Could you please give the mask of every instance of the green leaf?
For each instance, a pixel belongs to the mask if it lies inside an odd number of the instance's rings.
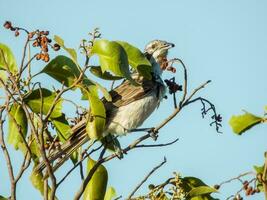
[[[103,103],[97,96],[92,94],[89,92],[87,92],[88,97],[90,105],[90,110],[88,122],[86,126],[86,131],[90,139],[98,139],[102,138],[102,134],[105,127],[106,117],[106,113],[105,108]]]
[[[91,66],[90,68],[90,72],[96,76],[96,77],[106,80],[119,80],[123,78],[124,77],[114,76],[110,73],[108,71],[102,72],[101,67],[99,66]]]
[[[35,172],[35,171],[34,169],[30,177],[30,179],[31,181],[33,186],[38,190],[39,190],[42,195],[44,195],[44,184],[43,175],[40,173]],[[50,198],[51,190],[51,189],[48,185],[48,199],[50,199],[49,196]],[[57,197],[55,197],[55,200],[57,200]]]
[[[75,63],[77,64],[77,55],[76,51],[72,48],[67,48],[64,43],[64,40],[59,36],[55,35],[54,38],[54,39],[61,47],[62,48],[69,53],[69,54],[72,58]]]
[[[115,188],[112,187],[108,187],[108,189],[106,191],[104,200],[111,200],[116,196],[116,192]]]
[[[20,105],[14,103],[11,107],[10,111],[9,122],[9,127],[8,140],[7,138],[8,143],[14,145],[14,147],[17,151],[19,147],[19,143],[23,143],[23,138],[26,138],[28,125],[27,122],[27,118],[25,113],[23,109]]]
[[[55,118],[51,118],[51,121],[55,127],[60,141],[64,143],[72,134],[73,132],[67,120],[66,119],[65,114],[63,114],[59,117]],[[78,152],[76,151],[72,154],[71,159],[74,164],[78,161]]]
[[[9,69],[10,72],[15,73],[17,72],[17,66],[15,58],[10,48],[6,45],[2,43],[0,43],[0,69]]]
[[[254,170],[258,173],[264,174],[263,173],[264,169],[264,165],[262,166],[253,166]]]
[[[152,66],[145,56],[139,49],[128,43],[123,41],[115,41],[117,42],[123,47],[127,54],[129,63],[133,68],[137,70],[139,74],[140,74],[147,79],[151,80],[152,76],[151,74],[152,70]]]
[[[7,80],[7,75],[6,71],[0,69],[0,77],[3,81],[5,84]],[[0,82],[0,87],[1,89],[2,85]]]
[[[28,94],[24,99],[26,104],[29,106],[34,113],[40,113],[42,104],[43,103],[43,108],[42,112],[44,115],[48,114],[49,111],[53,103],[56,96],[56,93],[54,93],[51,91],[45,88],[41,88],[41,93],[39,89],[37,89]],[[59,117],[63,114],[61,112],[62,106],[62,102],[64,101],[60,98],[56,103],[56,104],[50,116],[50,117],[55,118]]]
[[[65,117],[65,114],[63,114],[59,117],[55,118],[51,118],[51,121],[55,127],[57,131],[58,135],[59,138],[61,142],[65,142],[71,135],[73,133],[71,128],[68,122]]]
[[[34,137],[32,136],[34,135],[31,135],[28,140],[28,141],[32,141],[30,143],[30,147],[29,145],[32,154],[32,158],[34,162],[34,163],[38,163],[39,161],[40,156],[41,158],[41,152],[40,154],[39,148]],[[19,143],[18,146],[18,148],[22,151],[24,155],[26,154],[27,150],[26,145],[25,147],[24,143]]]
[[[207,184],[206,184],[201,180],[195,177],[185,177],[181,179],[184,181],[182,182],[188,184],[190,187],[191,188],[202,186],[207,186]]]
[[[99,56],[100,64],[102,71],[104,72],[109,70],[117,76],[122,76],[129,80],[131,83],[137,85],[137,84],[131,77],[129,67],[128,58],[126,53],[123,47],[119,44],[116,42],[102,39],[95,41],[91,52],[93,56],[93,54],[97,54]]]
[[[0,195],[0,200],[8,200],[8,199]]]
[[[69,58],[65,56],[61,55],[59,56],[58,56],[49,62],[42,71],[42,72],[47,74],[62,84],[63,84],[68,87],[72,85],[79,77],[80,76],[80,72],[76,64]]]
[[[100,165],[95,172],[92,177],[90,181],[86,187],[83,198],[85,200],[104,200],[104,196],[105,196],[108,178],[108,174],[106,168],[102,165]],[[88,159],[87,166],[87,173],[91,172],[90,171],[96,163],[96,162],[89,157]]]
[[[82,88],[85,90],[82,90],[83,96],[82,95],[82,100],[88,100],[87,95],[88,94],[83,91],[86,90],[84,91],[89,91],[93,94],[97,96],[98,94],[98,88],[101,91],[107,101],[111,101],[112,100],[111,95],[110,95],[108,90],[107,89],[96,82],[94,82],[90,80],[86,77],[85,77],[83,81]]]
[[[201,196],[197,196],[190,198],[186,198],[186,200],[219,200],[219,199],[211,197],[213,196],[207,195],[203,195]]]
[[[200,186],[196,187],[190,190],[190,192],[186,195],[189,197],[193,197],[207,194],[214,193],[214,192],[218,192],[217,190],[211,187],[207,186]]]
[[[235,133],[239,135],[240,135],[249,129],[258,124],[261,123],[262,119],[263,118],[259,117],[247,112],[244,113],[246,114],[240,115],[236,115],[238,116],[233,115],[230,120],[229,123],[231,126],[234,132]]]

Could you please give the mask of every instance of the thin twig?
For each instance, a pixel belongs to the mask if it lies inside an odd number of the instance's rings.
[[[167,146],[171,145],[175,143],[180,139],[178,138],[173,141],[168,143],[160,144],[146,145],[138,145],[134,146],[137,148],[150,147],[160,147]]]
[[[127,199],[130,200],[131,198],[137,191],[148,179],[153,173],[167,162],[166,158],[164,156],[164,160],[158,165],[151,170],[144,178],[135,188],[128,197]]]
[[[13,167],[11,161],[9,152],[5,144],[4,138],[3,125],[2,115],[4,108],[2,107],[0,111],[0,143],[2,150],[4,154],[7,165],[10,180],[11,188],[11,200],[16,200],[16,184],[14,176]]]

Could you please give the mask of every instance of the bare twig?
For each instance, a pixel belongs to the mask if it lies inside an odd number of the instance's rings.
[[[2,114],[5,108],[1,107],[0,114],[0,143],[2,150],[4,154],[7,165],[10,180],[11,188],[11,200],[16,200],[16,184],[14,176],[13,167],[11,161],[9,152],[5,144],[4,138],[3,125]]]
[[[163,161],[164,162],[162,162],[151,170],[144,178],[135,188],[130,194],[127,199],[131,199],[131,198],[137,191],[147,180],[155,171],[165,164],[167,160],[166,160],[165,156]]]
[[[175,143],[180,139],[178,138],[176,139],[175,140],[168,143],[160,144],[145,145],[136,145],[135,148],[151,147],[160,147],[167,146],[171,145]]]

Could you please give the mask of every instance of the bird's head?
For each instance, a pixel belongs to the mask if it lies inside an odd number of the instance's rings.
[[[175,45],[172,43],[167,42],[162,40],[153,40],[146,45],[145,49],[145,53],[146,53],[151,56],[156,60],[158,60],[163,57],[166,57],[169,49],[174,47]]]
[[[169,49],[174,47],[175,45],[172,43],[167,42],[162,40],[153,40],[147,44],[144,51],[150,61],[152,65],[152,69],[154,73],[154,74],[161,75],[162,73],[163,65],[165,61],[166,63],[167,57],[166,59],[168,52]]]

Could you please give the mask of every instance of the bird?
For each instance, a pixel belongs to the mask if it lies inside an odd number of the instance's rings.
[[[150,62],[152,66],[152,72],[151,70],[152,79],[150,80],[146,79],[135,71],[132,73],[132,77],[139,85],[137,86],[132,84],[129,80],[125,80],[119,85],[110,91],[109,93],[112,99],[110,102],[102,98],[103,103],[106,111],[106,124],[102,136],[104,137],[110,135],[119,136],[126,135],[142,125],[143,123],[156,109],[165,95],[166,87],[161,77],[163,72],[163,66],[167,59],[168,51],[175,46],[174,44],[163,40],[154,40],[145,45],[144,54]],[[89,136],[86,132],[86,126],[87,120],[85,119],[77,123],[72,129],[72,134],[66,142],[62,144],[60,149],[51,153],[48,157],[49,162],[59,161],[52,167],[54,171],[60,167],[78,148],[90,140]],[[42,162],[35,167],[35,171],[41,172],[46,166],[44,162]]]

